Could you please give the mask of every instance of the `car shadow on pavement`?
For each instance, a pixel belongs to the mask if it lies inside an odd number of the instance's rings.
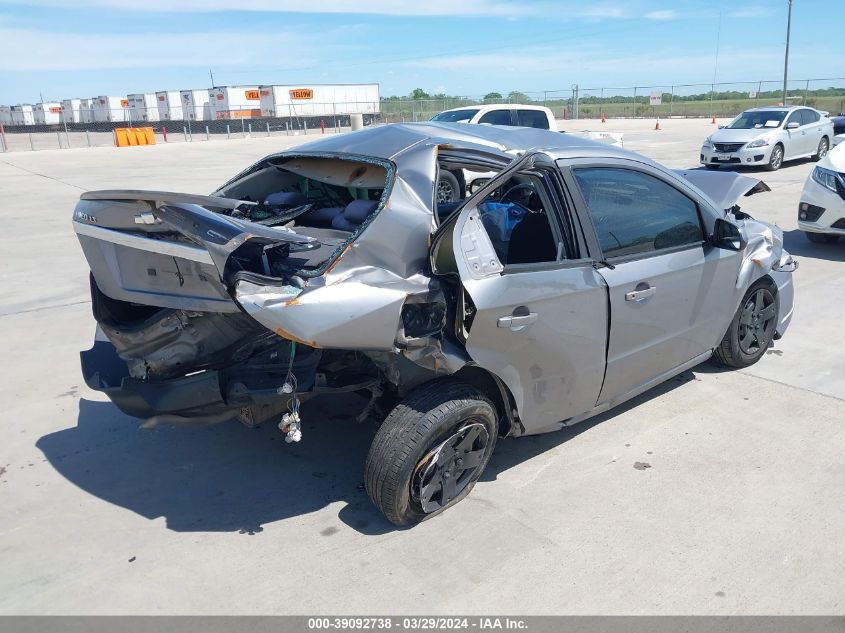
[[[150,519],[164,517],[168,529],[178,532],[236,532],[253,535],[261,532],[266,524],[312,513],[335,503],[343,504],[338,513],[339,520],[362,534],[375,535],[397,530],[373,506],[363,488],[364,462],[377,426],[373,422],[360,423],[354,420],[365,400],[350,394],[321,402],[317,399],[303,404],[303,440],[297,444],[286,444],[283,435],[272,422],[252,430],[232,421],[212,426],[139,428],[139,420],[123,415],[112,403],[80,399],[77,425],[41,437],[36,444],[53,467],[66,479],[88,493]],[[555,433],[501,440],[481,480],[494,481],[500,473],[562,444],[591,428],[654,397],[659,397],[696,377],[689,370],[607,413]]]
[[[795,229],[788,231],[784,231],[783,238],[784,247],[790,254],[799,259],[799,272],[800,270],[800,258],[804,257],[839,262],[845,262],[845,239],[841,239],[837,242],[825,244],[814,243],[809,241],[803,231]]]

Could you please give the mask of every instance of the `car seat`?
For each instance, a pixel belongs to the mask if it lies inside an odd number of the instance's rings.
[[[378,202],[361,200],[355,200],[346,205],[341,214],[335,215],[331,221],[331,227],[338,230],[353,232],[365,221],[378,206]]]

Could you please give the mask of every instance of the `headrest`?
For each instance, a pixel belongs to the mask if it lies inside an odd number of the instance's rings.
[[[369,215],[377,208],[379,202],[371,201],[356,200],[349,203],[344,210],[344,217],[352,223],[360,224],[364,222]]]
[[[298,192],[276,192],[268,195],[265,199],[264,204],[268,206],[275,206],[294,207],[302,205],[308,202],[307,198],[302,194]]]

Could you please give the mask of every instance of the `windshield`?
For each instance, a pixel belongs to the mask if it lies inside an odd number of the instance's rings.
[[[432,119],[432,121],[451,122],[468,122],[474,115],[478,113],[479,109],[467,109],[465,110],[457,110],[442,112],[436,115]]]
[[[742,113],[727,126],[730,129],[777,128],[782,123],[788,111],[748,111]]]

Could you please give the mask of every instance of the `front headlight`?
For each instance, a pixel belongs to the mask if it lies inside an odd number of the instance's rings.
[[[713,149],[713,145],[709,137],[703,141],[702,147],[705,148],[709,149]]]
[[[837,180],[839,179],[839,175],[835,172],[820,167],[816,167],[811,174],[813,180],[824,187],[834,192],[837,192]]]
[[[769,145],[769,139],[764,137],[753,141],[747,144],[747,148],[755,148],[767,146]]]

